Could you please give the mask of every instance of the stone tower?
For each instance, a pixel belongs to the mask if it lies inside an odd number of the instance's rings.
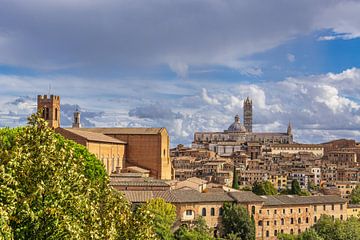
[[[47,95],[41,96],[43,95],[38,95],[37,100],[37,111],[41,113],[42,118],[43,118],[48,122],[48,126],[54,129],[60,127],[60,97],[58,96],[51,95],[48,97]]]
[[[287,131],[287,135],[290,135],[288,136],[292,135],[292,128],[291,123],[289,120]]]
[[[247,132],[252,132],[252,100],[249,99],[249,97],[247,97],[245,101],[244,99],[243,109],[244,113],[243,115],[244,119],[244,125]]]
[[[75,128],[79,128],[81,127],[80,118],[80,111],[79,113],[78,108],[74,113],[74,121],[72,127]]]

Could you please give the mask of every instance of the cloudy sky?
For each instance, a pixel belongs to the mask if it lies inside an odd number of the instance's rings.
[[[36,95],[50,93],[62,96],[62,126],[70,126],[73,111],[77,108],[81,109],[83,126],[118,126],[165,127],[169,130],[173,145],[179,143],[189,144],[195,131],[222,131],[230,125],[235,114],[242,114],[242,102],[248,95],[254,100],[254,131],[285,131],[289,120],[293,124],[295,140],[299,142],[323,142],[338,138],[352,138],[360,141],[360,1],[340,0],[306,0],[298,1],[276,0],[184,0],[180,1],[160,0],[54,0],[0,0],[0,127],[25,125],[28,115],[36,110]]]

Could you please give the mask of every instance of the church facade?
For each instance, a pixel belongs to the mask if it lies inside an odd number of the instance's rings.
[[[252,101],[248,97],[244,102],[243,108],[245,113],[243,114],[244,120],[244,125],[241,123],[239,115],[236,115],[233,123],[227,129],[222,132],[195,132],[192,147],[197,148],[204,148],[215,152],[222,156],[229,155],[233,153],[242,149],[244,145],[250,142],[254,143],[258,143],[262,145],[285,144],[293,144],[293,138],[291,124],[289,123],[288,127],[286,132],[253,132],[252,129],[253,116],[252,105]]]

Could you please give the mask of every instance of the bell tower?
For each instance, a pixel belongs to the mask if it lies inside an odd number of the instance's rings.
[[[244,101],[243,106],[244,115],[243,113],[244,120],[244,126],[247,132],[252,132],[252,100],[247,97]]]
[[[74,121],[72,127],[75,128],[79,128],[81,127],[80,118],[80,112],[77,108],[76,111],[74,113]]]
[[[38,95],[37,98],[37,111],[41,113],[42,118],[46,120],[48,122],[48,126],[54,129],[60,127],[60,98],[59,96],[49,95],[51,96],[45,95]]]

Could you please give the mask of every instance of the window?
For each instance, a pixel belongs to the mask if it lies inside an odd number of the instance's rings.
[[[323,205],[323,209],[325,212],[326,209],[326,205]]]
[[[281,233],[284,233],[284,231],[285,230],[281,229]]]
[[[274,221],[274,226],[278,225],[277,224],[277,221],[275,219]]]
[[[275,208],[274,213],[275,214],[277,214],[277,210]]]
[[[306,217],[306,223],[309,223],[309,219],[310,218]]]
[[[55,108],[55,119],[57,122],[58,118],[58,110],[59,109]]]
[[[213,208],[211,208],[211,214],[210,212],[211,216],[215,216],[215,209]]]
[[[255,214],[255,206],[252,206],[252,214]]]
[[[301,218],[298,218],[298,223],[301,224]]]
[[[282,217],[281,221],[281,225],[284,225],[284,219]]]
[[[315,213],[317,210],[317,206],[315,204],[314,209]]]
[[[340,204],[340,210],[343,210],[343,204]]]
[[[263,225],[261,220],[259,221],[258,222],[258,226],[262,226]]]
[[[301,234],[301,229],[298,229],[298,234]]]
[[[206,208],[202,208],[202,216],[206,216]]]
[[[267,215],[270,215],[270,210],[267,210]]]
[[[270,221],[267,221],[267,226],[271,225],[270,224]]]
[[[259,214],[263,213],[262,212],[262,210],[259,210]]]
[[[285,214],[285,209],[283,209],[283,214]]]
[[[269,237],[269,231],[267,229],[266,233],[266,237]]]
[[[317,217],[315,215],[314,219],[314,223],[318,222],[317,221]]]
[[[340,220],[343,220],[343,215],[340,215]]]
[[[277,230],[274,230],[274,236],[277,236]]]
[[[186,210],[186,214],[187,216],[191,216],[192,214],[192,210]]]
[[[293,209],[290,209],[290,213],[293,213]]]
[[[290,234],[293,234],[294,232],[292,228],[290,231]]]
[[[292,217],[290,220],[291,225],[292,224],[294,224],[294,219]]]
[[[308,208],[304,209],[307,211],[305,212],[308,212]]]
[[[331,207],[332,209],[333,211],[335,207],[334,208],[334,204],[333,203]]]
[[[301,213],[301,209],[299,207],[298,212]]]
[[[223,208],[221,206],[219,209],[219,216],[222,216],[223,214]]]

